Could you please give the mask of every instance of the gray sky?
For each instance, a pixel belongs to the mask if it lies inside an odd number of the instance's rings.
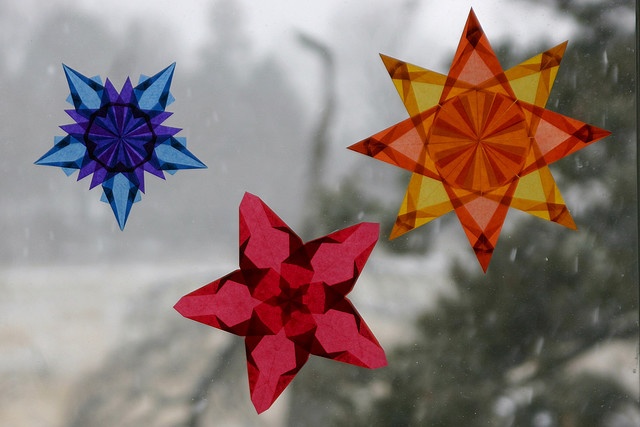
[[[430,40],[434,41],[430,48],[441,46],[443,41],[457,42],[469,9],[473,7],[490,39],[498,41],[506,37],[514,37],[526,44],[534,40],[547,39],[554,44],[569,39],[574,27],[568,18],[558,16],[547,7],[528,2],[509,0],[449,0],[445,1],[424,1],[419,5],[415,28],[406,29],[419,37],[422,46]],[[23,31],[27,32],[37,25],[42,13],[61,6],[68,5],[108,17],[107,21],[114,31],[123,30],[130,24],[137,21],[148,25],[154,22],[173,22],[177,37],[181,37],[186,54],[197,48],[207,37],[209,33],[207,26],[212,0],[84,0],[55,0],[47,2],[36,0],[22,0],[10,7],[18,13],[17,19],[24,23]],[[293,28],[299,28],[320,38],[329,38],[336,18],[347,12],[356,16],[360,10],[363,14],[374,5],[389,5],[395,2],[387,0],[334,0],[312,1],[288,0],[236,0],[242,5],[247,23],[247,29],[256,49],[260,52],[276,49]],[[514,16],[523,18],[514,23]],[[404,2],[395,1],[399,6]],[[450,49],[456,46],[446,46]]]
[[[300,30],[313,35],[327,44],[335,55],[337,74],[335,83],[338,90],[336,113],[331,132],[325,184],[334,185],[362,159],[346,152],[345,147],[405,118],[406,113],[377,54],[384,53],[442,73],[446,73],[471,6],[468,0],[424,1],[418,3],[414,14],[393,13],[407,1],[339,0],[308,1],[280,0],[233,0],[241,5],[243,28],[237,33],[249,38],[248,51],[234,50],[240,55],[241,69],[255,70],[262,55],[275,59],[286,80],[295,85],[295,94],[304,104],[295,123],[300,125],[290,146],[298,149],[308,140],[322,109],[323,83],[318,58],[296,42],[295,31]],[[68,120],[63,111],[68,90],[59,62],[63,62],[90,75],[109,77],[119,88],[127,75],[148,74],[174,61],[178,63],[176,85],[184,84],[182,91],[176,91],[175,125],[187,127],[183,133],[198,155],[198,146],[204,144],[212,150],[227,149],[227,155],[202,158],[211,168],[198,174],[181,174],[175,180],[200,180],[206,174],[212,182],[230,181],[234,186],[215,186],[216,197],[226,190],[235,197],[245,190],[258,193],[279,208],[278,212],[291,221],[300,204],[274,202],[279,197],[293,198],[304,189],[289,179],[287,192],[264,180],[259,169],[240,174],[234,167],[244,156],[227,142],[247,138],[240,125],[221,133],[210,142],[206,131],[211,121],[217,132],[231,122],[228,117],[224,125],[216,124],[218,114],[224,117],[223,109],[206,112],[213,117],[188,127],[180,113],[197,107],[188,94],[197,90],[197,83],[185,81],[190,65],[199,65],[204,57],[202,48],[216,32],[210,27],[212,10],[219,0],[54,0],[47,2],[36,0],[0,0],[0,16],[7,25],[0,27],[8,52],[8,65],[19,73],[22,58],[29,52],[39,52],[40,25],[58,9],[72,15],[77,8],[79,16],[89,13],[104,20],[112,31],[132,35],[130,52],[136,52],[136,35],[157,36],[157,25],[168,29],[172,43],[163,44],[148,40],[138,45],[158,50],[144,53],[145,59],[131,65],[125,60],[111,75],[106,68],[119,46],[102,45],[106,42],[91,27],[65,28],[66,14],[58,18],[65,38],[47,52],[46,62],[37,62],[33,75],[47,84],[46,119],[29,128],[28,141],[40,141],[42,151],[48,147],[59,124]],[[532,53],[531,44],[550,47],[571,37],[571,21],[545,8],[523,0],[477,0],[474,9],[490,40],[496,45],[508,38],[522,41],[523,55],[515,55],[525,61]],[[52,188],[60,186],[92,217],[114,227],[108,208],[98,202],[98,193],[86,194],[87,183],[75,184],[57,178],[50,181]],[[179,190],[171,185],[148,179],[149,198],[134,209],[134,218],[143,218],[143,209],[151,215],[156,206],[162,206],[164,192]],[[223,204],[214,211],[236,224],[237,198],[220,197]],[[276,168],[303,176],[301,162],[278,156],[287,166]],[[106,238],[105,242],[135,241],[137,235],[129,233],[112,240]],[[52,171],[29,171],[29,176],[54,176]],[[90,55],[78,56],[79,49],[91,45]],[[270,143],[277,144],[286,137],[279,135]],[[140,31],[131,31],[131,25],[140,25]],[[507,68],[516,64],[502,64]],[[143,229],[144,220],[138,222]]]
[[[395,51],[389,51],[380,43],[385,41],[373,38],[369,42],[344,47],[345,51],[357,49],[361,56],[339,59],[339,66],[344,70],[358,65],[366,69],[379,66],[378,53],[384,53],[444,73],[457,44],[469,11],[472,5],[491,42],[495,45],[508,38],[520,48],[527,48],[531,43],[553,46],[570,38],[576,26],[569,17],[560,16],[549,8],[530,1],[506,0],[463,0],[429,1],[420,1],[410,25],[398,29]],[[387,10],[393,5],[400,7],[407,2],[398,0],[234,0],[240,5],[244,26],[243,31],[249,39],[248,64],[264,55],[271,55],[293,71],[289,77],[306,99],[313,99],[319,92],[318,66],[296,40],[295,31],[300,30],[326,42],[338,55],[343,44],[353,42],[354,35],[345,33],[351,31],[358,37],[358,21],[351,24],[353,17],[365,19],[370,10]],[[158,23],[175,30],[171,37],[181,41],[170,46],[159,45],[161,56],[169,62],[177,61],[181,70],[197,65],[203,44],[211,40],[211,11],[217,0],[56,0],[22,0],[9,5],[5,22],[20,22],[19,26],[4,29],[5,35],[12,43],[6,56],[9,69],[17,70],[34,32],[42,19],[55,8],[76,9],[104,17],[112,32],[128,31],[131,25],[139,24],[146,28]],[[149,72],[145,70],[130,70],[131,74]],[[388,13],[391,23],[386,25],[393,27],[393,13]],[[51,64],[52,72],[58,68],[58,64]],[[344,75],[344,79],[352,80],[352,76]],[[516,64],[502,64],[507,68]],[[386,78],[383,71],[380,78]]]

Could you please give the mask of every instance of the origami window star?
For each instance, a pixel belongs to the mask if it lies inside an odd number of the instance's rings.
[[[225,276],[181,298],[175,306],[176,311],[188,318],[245,337],[245,343],[251,399],[258,413],[268,409],[306,362],[312,354],[367,368],[377,368],[387,365],[383,349],[346,296],[352,289],[378,238],[378,224],[360,223],[305,244],[259,197],[246,193],[240,205],[240,268]]]
[[[472,9],[448,75],[444,75],[383,55],[382,59],[411,117],[348,148],[413,172],[407,191],[391,234],[392,239],[451,211],[455,211],[483,269],[487,269],[509,207],[513,207],[571,228],[576,228],[547,165],[607,136],[609,132],[548,110],[544,108],[566,47],[566,41],[506,71],[502,69]]]
[[[164,180],[163,170],[171,174],[180,169],[203,168],[207,167],[186,149],[186,138],[174,137],[181,129],[161,125],[173,114],[164,110],[174,99],[169,91],[175,66],[175,63],[151,77],[141,76],[138,85],[133,87],[128,77],[119,94],[108,78],[103,86],[100,77],[88,78],[63,64],[71,95],[67,100],[75,108],[66,111],[76,123],[60,127],[69,134],[64,137],[56,137],[54,147],[38,160],[35,164],[61,167],[68,176],[79,169],[78,181],[93,173],[90,189],[101,183],[103,191],[102,201],[110,203],[120,228],[124,228],[133,203],[139,201],[144,190],[144,170]]]

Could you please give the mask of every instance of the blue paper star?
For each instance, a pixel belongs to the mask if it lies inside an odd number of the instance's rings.
[[[55,137],[54,147],[38,160],[35,164],[61,167],[68,176],[79,169],[78,181],[93,173],[90,189],[101,183],[103,190],[102,201],[110,203],[120,228],[124,228],[133,203],[139,201],[144,190],[144,170],[164,180],[163,170],[173,175],[179,169],[207,168],[186,147],[186,138],[174,137],[181,129],[161,125],[172,113],[164,110],[174,99],[169,90],[175,66],[175,63],[151,77],[141,76],[138,85],[133,87],[128,77],[119,94],[108,78],[103,86],[100,77],[88,78],[63,64],[71,95],[67,100],[75,108],[66,111],[76,123],[60,127],[69,134],[64,137]]]

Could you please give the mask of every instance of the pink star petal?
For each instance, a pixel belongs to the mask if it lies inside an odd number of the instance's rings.
[[[347,298],[377,241],[379,229],[378,224],[362,223],[333,233],[305,244],[259,197],[246,193],[240,205],[240,269],[181,298],[175,306],[176,310],[184,316],[208,325],[245,337],[248,375],[252,402],[259,413],[267,410],[293,379],[312,354],[367,368],[377,368],[387,365],[384,351],[359,314]]]

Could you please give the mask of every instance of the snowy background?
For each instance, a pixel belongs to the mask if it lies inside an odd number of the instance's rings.
[[[171,369],[192,372],[230,337],[181,318],[171,307],[179,297],[237,267],[238,205],[245,190],[257,194],[295,230],[340,227],[321,212],[308,212],[319,178],[323,188],[339,194],[351,178],[365,193],[351,201],[356,219],[392,224],[409,175],[348,151],[344,148],[406,117],[405,111],[377,54],[381,52],[446,74],[471,5],[494,46],[506,46],[523,59],[574,36],[580,27],[572,15],[560,13],[547,2],[454,0],[448,2],[337,0],[310,2],[287,0],[249,1],[202,0],[70,1],[4,0],[0,2],[0,122],[3,128],[0,191],[0,424],[17,427],[78,425],[87,404],[82,395],[91,393],[120,355],[129,355],[129,377],[142,370],[144,353],[127,352],[154,336],[176,365]],[[167,110],[175,112],[166,125],[182,128],[190,150],[209,167],[205,170],[181,171],[163,181],[149,176],[142,202],[134,205],[124,232],[119,230],[108,205],[100,202],[100,189],[88,190],[89,180],[77,182],[57,169],[32,164],[53,145],[54,136],[64,134],[57,126],[71,122],[66,114],[68,89],[61,64],[66,64],[87,76],[102,75],[120,88],[127,76],[152,75],[175,61],[177,65],[171,91],[177,100]],[[434,307],[438,295],[456,295],[449,272],[453,258],[476,268],[464,234],[452,218],[430,223],[429,252],[401,254],[379,244],[351,297],[385,348],[412,341],[412,324],[419,313]],[[589,366],[608,361],[602,369],[624,384],[637,400],[637,342],[621,340]],[[311,176],[313,143],[331,89],[335,97],[320,178]],[[303,40],[315,40],[332,52],[335,74],[328,89],[321,59]],[[143,425],[184,425],[192,408],[176,406],[176,410]],[[287,392],[259,422],[279,426],[287,416]],[[236,377],[239,400],[249,400],[241,363]],[[224,425],[253,425],[258,419],[229,415]],[[507,241],[522,214],[510,213],[502,240]],[[182,386],[179,380],[163,380],[154,386],[168,393]],[[623,30],[633,32],[633,16],[615,17]],[[381,209],[371,212],[357,207],[374,196]],[[606,50],[593,67],[606,66]],[[237,411],[252,411],[245,401]],[[116,365],[113,376],[122,374],[122,365]]]

